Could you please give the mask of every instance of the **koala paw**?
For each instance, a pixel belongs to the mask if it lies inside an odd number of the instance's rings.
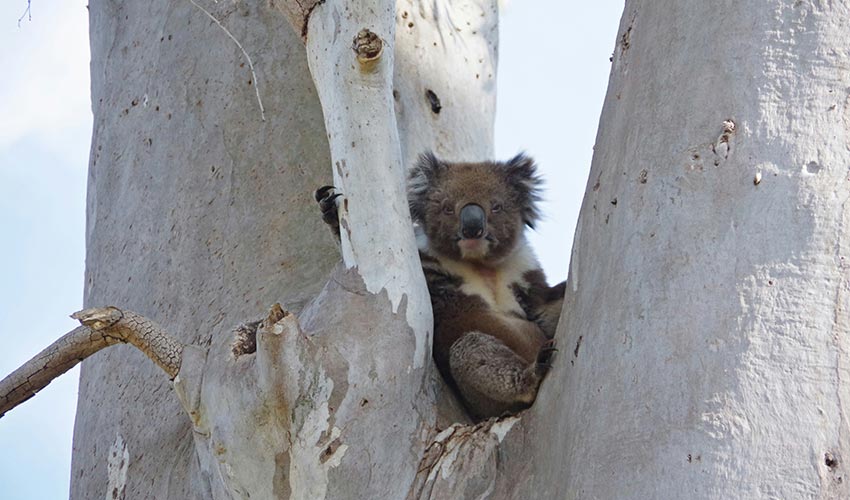
[[[328,225],[335,236],[339,239],[338,198],[342,196],[342,193],[337,192],[335,186],[323,186],[315,191],[314,196],[319,206],[322,216],[322,220]]]

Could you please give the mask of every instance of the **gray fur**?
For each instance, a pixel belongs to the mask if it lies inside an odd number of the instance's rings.
[[[451,373],[465,402],[476,417],[493,416],[516,412],[534,401],[542,375],[535,364],[530,365],[502,342],[491,335],[479,332],[469,332],[453,344],[450,350],[450,361]]]

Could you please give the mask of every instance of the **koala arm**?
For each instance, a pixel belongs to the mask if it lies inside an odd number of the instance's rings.
[[[553,338],[560,319],[566,287],[565,281],[553,286],[548,285],[542,270],[538,269],[529,272],[524,276],[528,286],[520,293],[524,308],[529,319],[536,322],[540,326],[547,338]]]

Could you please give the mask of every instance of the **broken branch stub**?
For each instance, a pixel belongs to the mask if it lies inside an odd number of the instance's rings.
[[[380,59],[383,51],[383,43],[380,37],[368,29],[364,28],[359,31],[353,42],[353,49],[357,56],[357,60],[363,70],[368,71],[374,68],[377,63]]]
[[[182,358],[183,345],[168,334],[156,323],[138,314],[113,307],[87,309],[74,313],[71,317],[80,321],[82,325],[63,336],[12,373],[0,381],[0,416],[30,398],[60,375],[71,369],[82,360],[106,347],[120,343],[130,343],[142,351],[159,366],[173,379],[179,371]]]
[[[324,371],[330,365],[333,373],[340,373],[346,368],[335,364],[339,360],[322,352],[303,333],[296,315],[283,310],[279,304],[274,304],[263,319],[246,323],[237,328],[235,344],[230,344],[225,338],[214,342],[208,352],[190,344],[184,348],[183,363],[174,383],[175,392],[192,421],[194,446],[200,468],[205,475],[214,478],[210,498],[322,498],[320,491],[327,486],[326,472],[337,466],[337,462],[323,463],[318,457],[341,432],[326,423],[331,414],[327,406],[334,383]]]

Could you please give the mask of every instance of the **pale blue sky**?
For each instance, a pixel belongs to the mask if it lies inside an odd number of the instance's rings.
[[[0,140],[0,338],[0,377],[4,376],[75,325],[67,316],[82,306],[84,260],[85,188],[91,126],[87,8],[85,1],[34,1],[31,21],[16,22],[26,8],[26,0],[8,0],[0,4]],[[547,180],[545,220],[531,238],[551,282],[565,279],[574,228],[587,178],[597,126],[623,1],[576,2],[513,0],[502,11],[495,152],[502,159],[524,149],[539,161]],[[0,420],[0,499],[67,499],[70,470],[71,441],[79,370],[75,368]]]

